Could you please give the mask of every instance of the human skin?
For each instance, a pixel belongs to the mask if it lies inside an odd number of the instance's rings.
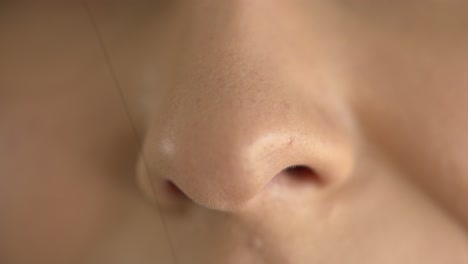
[[[468,117],[468,1],[396,1],[202,0],[198,1],[122,1],[42,3],[0,3],[0,200],[0,264],[38,263],[341,263],[468,263]]]

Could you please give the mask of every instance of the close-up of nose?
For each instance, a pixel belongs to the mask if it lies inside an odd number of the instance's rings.
[[[277,57],[267,58],[262,55],[262,44],[272,41],[272,37],[255,34],[256,28],[247,24],[253,21],[247,12],[242,12],[238,15],[228,12],[231,19],[222,33],[215,36],[208,30],[199,31],[196,24],[208,22],[196,20],[185,28],[189,35],[198,36],[187,40],[177,52],[183,53],[174,70],[177,77],[167,90],[167,104],[160,106],[161,110],[148,121],[149,129],[145,136],[143,150],[149,169],[149,182],[167,182],[175,190],[198,204],[212,209],[227,210],[243,207],[253,200],[274,190],[281,195],[293,195],[299,189],[309,189],[314,192],[347,178],[352,166],[352,149],[345,117],[340,113],[341,99],[326,91],[332,89],[323,82],[311,79],[305,89],[301,84],[312,73],[290,74],[300,62],[278,63],[282,56],[291,51],[281,43],[277,45]],[[243,49],[247,44],[257,50]],[[317,95],[305,101],[301,98]]]
[[[0,264],[125,263],[198,264],[357,264],[381,263],[468,264],[468,149],[468,48],[468,1],[409,1],[202,0],[82,1],[0,1]]]

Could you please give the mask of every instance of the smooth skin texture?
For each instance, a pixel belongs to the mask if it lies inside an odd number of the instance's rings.
[[[468,117],[468,2],[460,0],[434,1],[344,1],[216,0],[182,1],[103,1],[47,3],[1,2],[0,12],[0,264],[41,263],[267,263],[271,264],[298,263],[389,263],[468,264]]]

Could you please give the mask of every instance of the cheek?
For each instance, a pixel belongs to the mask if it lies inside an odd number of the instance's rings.
[[[460,58],[460,47],[433,47],[429,46],[419,47],[408,46],[405,50],[389,49],[389,44],[374,44],[368,54],[380,54],[376,56],[369,55],[354,70],[353,87],[361,87],[354,90],[353,103],[362,131],[377,145],[390,155],[391,159],[403,169],[407,175],[434,198],[468,225],[468,212],[459,202],[468,190],[468,164],[462,157],[468,157],[468,141],[466,135],[468,131],[468,122],[466,118],[468,95],[467,89],[468,79],[464,73],[466,68]]]
[[[118,115],[112,115],[113,105],[92,104],[85,95],[81,98],[73,93],[71,97],[62,96],[56,101],[50,96],[49,100],[23,101],[18,100],[15,105],[1,112],[0,153],[0,248],[6,252],[0,252],[0,263],[67,263],[84,255],[85,250],[91,249],[110,228],[119,223],[112,217],[126,210],[124,201],[128,198],[122,190],[122,176],[129,171],[125,156],[132,152],[129,148],[119,154],[115,149],[126,143],[109,137],[118,135],[123,129]],[[96,124],[102,122],[95,118],[96,109],[109,109],[105,114],[110,127],[99,131],[108,131],[101,134],[89,133],[89,127],[100,127]],[[112,142],[109,147],[102,146],[102,139]],[[99,95],[100,89],[93,89],[93,95]],[[107,167],[108,163],[120,165]],[[85,109],[78,107],[87,105]]]
[[[109,208],[109,191],[100,183],[90,181],[83,183],[81,177],[77,176],[73,178],[65,177],[61,179],[47,175],[32,173],[33,177],[29,177],[21,173],[15,173],[13,177],[0,180],[2,186],[8,186],[8,191],[1,187],[0,206],[2,210],[1,226],[3,230],[0,230],[1,236],[0,240],[2,247],[6,252],[7,264],[9,256],[14,256],[10,263],[29,263],[33,261],[48,261],[53,260],[65,262],[71,258],[76,258],[89,244],[94,242],[103,228],[102,223],[97,219],[102,219],[105,214],[103,208]],[[64,175],[65,171],[60,173],[48,171],[57,175]],[[66,247],[62,246],[66,241]]]

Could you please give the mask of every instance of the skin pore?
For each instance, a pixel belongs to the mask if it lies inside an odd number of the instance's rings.
[[[468,2],[460,0],[435,1],[303,0],[144,1],[33,3],[14,1],[0,3],[0,200],[0,264],[29,263],[279,263],[454,263],[468,263],[468,210],[465,204],[468,191],[468,74]]]

